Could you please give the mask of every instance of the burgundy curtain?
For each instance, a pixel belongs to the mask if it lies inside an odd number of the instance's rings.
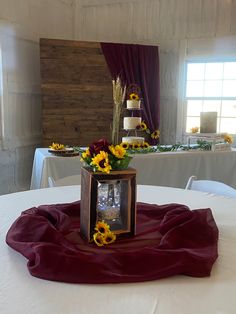
[[[151,133],[159,128],[160,116],[160,96],[159,63],[159,52],[157,46],[151,46],[128,44],[105,43],[101,43],[101,47],[108,66],[112,77],[114,79],[118,76],[120,76],[123,83],[127,85],[136,84],[141,88],[142,106],[143,110],[141,112],[142,119],[146,122]]]

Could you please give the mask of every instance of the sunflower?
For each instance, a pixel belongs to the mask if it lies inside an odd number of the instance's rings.
[[[126,151],[129,147],[129,143],[127,142],[123,142],[119,145],[122,146]]]
[[[159,130],[155,130],[151,135],[151,138],[154,139],[158,139],[160,135],[160,131]]]
[[[144,131],[148,128],[147,127],[146,123],[142,121],[140,126],[143,131]]]
[[[103,240],[105,241],[102,243],[106,244],[110,244],[112,243],[116,240],[116,236],[113,232],[109,231],[106,235],[105,234]]]
[[[139,98],[138,94],[135,93],[131,93],[129,96],[130,100],[137,100],[138,102]]]
[[[132,145],[132,149],[136,149],[140,148],[140,144],[136,143],[135,143],[133,144]]]
[[[88,148],[86,151],[82,153],[82,158],[85,159],[90,156],[90,152]]]
[[[192,127],[191,129],[191,133],[197,133],[199,131],[199,127],[195,126],[197,127]]]
[[[117,146],[111,145],[110,144],[109,148],[112,154],[119,159],[120,159],[124,158],[125,154],[126,154],[126,152],[125,148],[120,145],[115,145]]]
[[[62,144],[56,143],[53,142],[51,146],[48,147],[54,150],[62,150],[66,147]]]
[[[144,142],[143,145],[144,148],[149,148],[149,146],[150,146],[148,142]]]
[[[104,236],[100,233],[96,232],[98,233],[94,233],[93,235],[93,239],[97,246],[103,246],[104,244]]]
[[[232,144],[233,142],[233,137],[231,135],[227,134],[224,136],[224,141],[227,143]]]
[[[99,233],[104,235],[108,233],[109,231],[110,233],[110,226],[102,220],[103,221],[98,221],[95,227],[95,231],[97,231]]]
[[[92,157],[91,165],[92,165],[96,166],[97,170],[102,172],[109,173],[112,168],[110,164],[109,165],[108,153],[104,152],[105,151],[100,151],[99,155],[98,153],[93,159]]]

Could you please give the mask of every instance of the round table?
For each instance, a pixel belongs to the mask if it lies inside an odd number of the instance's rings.
[[[235,250],[236,238],[236,200],[214,195],[208,195],[200,192],[163,187],[151,186],[137,186],[137,201],[160,204],[175,203],[185,204],[194,209],[210,207],[219,229],[219,256],[214,266],[210,277],[200,278],[193,278],[185,276],[177,276],[159,280],[140,283],[94,285],[84,284],[69,284],[38,279],[30,275],[26,266],[26,259],[6,245],[5,238],[7,232],[11,225],[23,210],[37,205],[70,202],[80,199],[80,186],[71,186],[28,191],[5,195],[0,197],[1,246],[0,263],[0,313],[7,314],[23,313],[38,313],[43,314],[50,313],[73,313],[86,314],[91,313],[100,314],[106,311],[113,314],[119,313],[130,314],[156,313],[161,314],[210,313],[235,313],[236,301],[234,294],[236,286],[236,254]]]

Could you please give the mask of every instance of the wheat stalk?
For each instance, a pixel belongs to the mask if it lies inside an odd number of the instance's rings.
[[[126,91],[126,86],[123,87],[121,83],[121,81],[119,77],[118,76],[116,80],[112,80],[113,90],[113,99],[114,103],[113,112],[112,134],[112,143],[115,145],[119,144],[119,133],[120,117],[122,105],[125,99]]]

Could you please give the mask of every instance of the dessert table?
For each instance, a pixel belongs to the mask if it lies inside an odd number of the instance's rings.
[[[208,195],[204,193],[167,187],[151,186],[137,186],[137,201],[160,204],[175,203],[185,204],[192,209],[211,208],[215,220],[219,229],[219,256],[214,265],[210,277],[198,278],[184,276],[180,275],[159,280],[135,283],[117,284],[72,284],[43,280],[30,275],[26,266],[26,259],[6,245],[5,240],[6,234],[12,224],[24,209],[39,205],[72,202],[80,199],[80,186],[71,186],[34,190],[0,196],[1,243],[0,268],[0,312],[5,314],[26,313],[39,314],[59,313],[81,314],[94,313],[99,314],[105,311],[114,314],[118,313],[131,314],[154,314],[174,314],[224,313],[231,314],[235,313],[236,301],[234,294],[236,286],[236,253],[234,248],[236,241],[236,200],[220,196]]]
[[[214,180],[223,182],[236,188],[236,150],[232,148],[232,151],[219,151],[215,152],[209,151],[186,151],[170,152],[139,154],[135,154],[129,165],[137,170],[137,184],[143,184],[165,186],[184,188],[190,176],[195,175],[200,179]],[[79,156],[75,157],[63,157],[55,156],[49,153],[47,148],[37,148],[35,153],[32,171],[31,184],[31,189],[36,189],[48,187],[48,177],[50,176],[57,180],[63,177],[73,175],[80,174],[82,163]]]

